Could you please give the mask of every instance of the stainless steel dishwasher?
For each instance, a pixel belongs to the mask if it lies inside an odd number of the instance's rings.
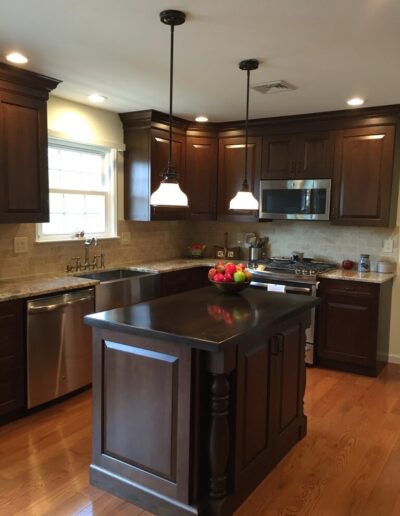
[[[94,289],[85,289],[76,291],[29,300],[27,306],[27,401],[28,409],[37,406],[87,385],[91,383],[91,329],[83,323],[83,316],[94,312]]]

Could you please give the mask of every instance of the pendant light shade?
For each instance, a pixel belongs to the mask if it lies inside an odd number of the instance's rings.
[[[249,188],[247,177],[248,159],[248,129],[249,107],[250,72],[250,71],[258,68],[258,61],[254,59],[250,59],[239,62],[239,69],[247,71],[246,108],[245,133],[245,142],[244,177],[241,189],[239,191],[236,195],[230,202],[229,209],[234,210],[258,210],[259,204]]]
[[[173,88],[173,68],[174,46],[174,29],[175,25],[182,25],[185,21],[185,13],[175,10],[165,10],[160,13],[160,18],[163,23],[171,27],[170,62],[170,87],[169,110],[169,141],[168,162],[163,174],[163,178],[158,189],[150,196],[150,204],[154,206],[175,207],[188,207],[188,199],[187,195],[183,193],[179,185],[177,174],[172,164],[172,129],[173,121],[172,110]]]

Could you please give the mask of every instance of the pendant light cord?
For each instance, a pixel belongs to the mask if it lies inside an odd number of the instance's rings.
[[[168,165],[167,172],[168,176],[172,175],[173,171],[172,170],[172,127],[173,119],[172,115],[173,93],[173,76],[174,54],[174,26],[172,23],[171,28],[171,34],[170,57],[170,87],[169,110],[169,144]]]
[[[249,98],[250,76],[250,70],[247,70],[247,88],[246,109],[245,132],[245,146],[244,169],[244,177],[243,186],[248,188],[247,172],[248,166],[248,129],[249,107]]]

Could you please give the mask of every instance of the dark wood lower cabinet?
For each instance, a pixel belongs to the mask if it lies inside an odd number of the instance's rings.
[[[194,348],[178,340],[137,335],[119,329],[94,328],[94,375],[93,379],[94,407],[93,417],[94,431],[91,483],[160,515],[231,515],[283,456],[305,435],[307,422],[303,412],[303,399],[305,387],[305,368],[304,359],[305,329],[309,323],[309,312],[303,312],[260,332],[256,328],[251,337],[242,338],[218,351]]]
[[[5,422],[19,415],[25,409],[25,369],[24,322],[24,304],[23,300],[17,300],[0,303],[0,423]]]
[[[389,335],[392,281],[381,284],[376,284],[342,280],[321,280],[319,289],[321,300],[318,316],[318,338],[317,351],[318,365],[374,376],[377,376],[388,360]]]

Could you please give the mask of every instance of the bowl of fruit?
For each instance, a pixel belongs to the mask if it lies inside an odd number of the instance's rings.
[[[204,255],[206,249],[206,245],[204,244],[193,244],[188,247],[188,253],[190,258],[202,258]]]
[[[243,263],[237,265],[232,263],[226,263],[219,261],[208,271],[208,278],[213,285],[221,291],[227,294],[232,294],[240,292],[249,286],[252,277],[251,272],[247,271]]]

